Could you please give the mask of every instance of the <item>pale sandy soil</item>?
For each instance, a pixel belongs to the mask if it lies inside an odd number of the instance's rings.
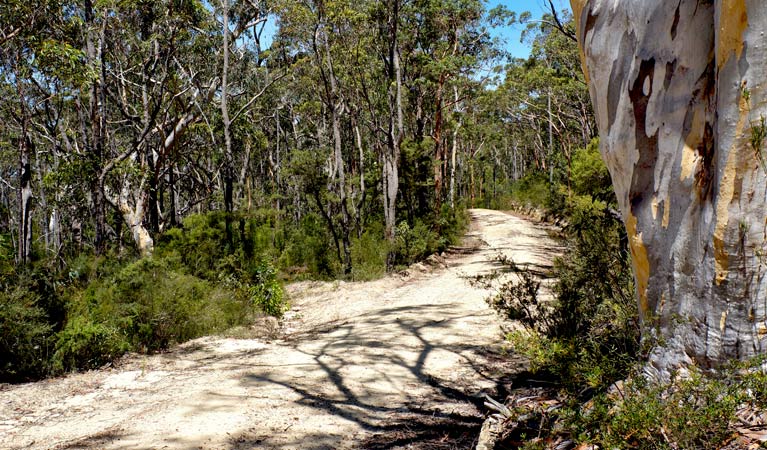
[[[492,210],[472,210],[473,225],[465,244],[444,257],[412,267],[405,273],[366,283],[299,282],[288,287],[293,306],[273,339],[202,338],[185,344],[163,355],[126,357],[110,368],[35,383],[0,387],[0,448],[218,449],[261,448],[265,449],[470,448],[475,440],[483,417],[481,394],[501,395],[509,374],[519,369],[520,362],[511,357],[503,357],[500,321],[484,302],[487,292],[470,286],[463,276],[489,272],[496,266],[495,257],[500,250],[519,263],[547,268],[557,250],[544,229],[524,219]]]

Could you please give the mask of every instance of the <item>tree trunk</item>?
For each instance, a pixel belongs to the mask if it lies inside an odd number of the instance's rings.
[[[449,191],[450,206],[451,210],[455,210],[455,194],[456,172],[456,160],[458,148],[458,137],[460,129],[462,125],[461,119],[459,119],[454,127],[452,137],[451,159],[450,168]],[[457,86],[454,86],[454,99],[456,106],[459,101],[459,95]]]
[[[434,125],[432,136],[435,148],[434,154],[435,156],[433,169],[434,177],[435,201],[435,215],[439,216],[441,209],[443,190],[443,162],[445,158],[445,151],[442,138],[443,118],[443,106],[444,86],[446,81],[447,75],[443,73],[440,75],[436,90],[435,101],[435,108]]]
[[[764,300],[767,283],[767,176],[765,162],[767,99],[763,77],[767,67],[763,31],[767,26],[767,11],[760,0],[664,1],[572,0],[584,65],[600,133],[601,152],[609,168],[629,238],[641,318],[647,330],[656,330],[660,338],[650,357],[649,371],[665,378],[675,369],[693,364],[713,369],[732,359],[742,359],[763,353],[767,342],[767,304]],[[655,335],[645,330],[644,338]]]
[[[399,187],[399,174],[398,169],[401,151],[401,145],[404,135],[404,125],[402,99],[402,74],[398,36],[400,0],[393,0],[389,18],[389,63],[387,68],[389,84],[388,98],[389,102],[389,122],[387,144],[387,149],[383,159],[383,187],[385,230],[385,237],[389,243],[393,243],[395,238],[396,216],[396,204]]]
[[[122,183],[121,191],[117,194],[113,194],[105,185],[103,190],[105,195],[118,211],[129,228],[134,242],[139,253],[143,257],[151,256],[154,250],[154,241],[149,232],[143,223],[147,195],[144,185],[147,179],[144,178],[137,189],[131,191],[130,181],[126,180]],[[135,200],[133,207],[129,200],[132,193]]]
[[[344,162],[342,150],[343,148],[341,130],[341,113],[344,108],[343,103],[339,102],[333,106],[332,119],[334,157],[337,177],[337,183],[341,212],[341,236],[343,244],[343,269],[345,275],[351,275],[352,269],[351,253],[350,228],[350,218],[348,210],[348,201]],[[334,75],[331,73],[331,80],[334,80]],[[335,87],[335,81],[333,83]]]
[[[470,180],[470,206],[471,208],[475,208],[475,197],[476,199],[475,190],[474,164],[470,162],[469,166]]]
[[[231,122],[228,107],[228,92],[229,54],[229,42],[230,38],[229,21],[229,0],[223,0],[222,5],[223,39],[223,62],[221,84],[221,100],[220,107],[222,115],[225,148],[224,151],[224,163],[222,169],[222,178],[224,186],[225,229],[226,237],[226,242],[230,247],[230,251],[233,244],[232,224],[233,202],[233,183],[234,175],[231,130]]]
[[[104,111],[106,98],[104,90],[105,78],[105,67],[103,59],[103,51],[105,36],[105,25],[106,21],[102,22],[100,31],[97,27],[94,5],[91,0],[85,0],[85,21],[88,27],[86,35],[86,58],[89,64],[98,68],[98,78],[91,84],[88,107],[88,117],[90,128],[86,138],[86,147],[89,151],[91,162],[97,174],[102,165],[105,139],[104,138]],[[91,193],[93,201],[94,225],[94,243],[96,254],[103,254],[106,249],[106,208],[103,187],[98,178],[94,177],[91,186]]]
[[[28,120],[26,112],[26,107],[22,105],[22,134],[19,139],[19,168],[20,178],[18,198],[19,204],[18,262],[23,265],[29,263],[31,259],[32,232],[31,209],[32,192],[31,183],[32,175],[31,177],[30,150],[31,142],[28,137]],[[23,93],[20,98],[25,102]]]
[[[178,226],[179,222],[178,217],[178,198],[176,192],[177,186],[176,188],[175,166],[171,165],[169,168],[167,178],[168,176],[169,202],[169,207],[170,209],[168,214],[170,227],[174,227]]]
[[[549,175],[549,184],[553,186],[554,168],[554,156],[553,133],[553,122],[551,106],[551,93],[550,88],[547,97],[548,126],[548,153]]]
[[[356,118],[353,118],[353,122],[352,124],[359,156],[359,187],[360,191],[359,196],[359,200],[355,206],[355,220],[358,240],[362,238],[364,224],[362,214],[366,195],[365,172],[365,156],[361,133]]]

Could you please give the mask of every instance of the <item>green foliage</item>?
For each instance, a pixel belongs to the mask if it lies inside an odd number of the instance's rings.
[[[537,434],[539,438],[524,444],[523,449],[538,449],[542,443],[566,439],[573,441],[579,447],[595,447],[609,449],[630,449],[655,450],[742,448],[732,438],[764,408],[765,383],[764,358],[758,358],[741,364],[736,364],[716,372],[705,372],[693,366],[683,373],[676,373],[670,382],[659,383],[648,380],[643,373],[632,372],[627,380],[616,383],[606,392],[601,392],[592,397],[558,396],[564,401],[558,409],[536,406],[520,408],[518,415],[527,417],[528,430]]]
[[[387,267],[387,258],[389,251],[389,244],[381,238],[383,234],[382,230],[374,230],[363,233],[362,236],[354,240],[352,244],[353,278],[356,281],[364,281],[376,279],[385,275]]]
[[[161,257],[166,255],[181,259],[180,263],[189,269],[190,273],[203,279],[214,280],[218,278],[219,274],[217,270],[221,264],[221,260],[232,252],[226,240],[225,218],[223,213],[212,213],[204,215],[193,215],[185,218],[182,228],[174,228],[165,233],[157,242],[156,254]]]
[[[539,172],[530,172],[523,178],[512,185],[511,190],[511,198],[512,202],[526,207],[543,208],[549,204],[551,193],[551,187],[548,181],[546,174]]]
[[[250,285],[249,290],[250,297],[254,304],[267,314],[277,317],[282,317],[283,313],[287,310],[288,306],[284,299],[284,292],[281,284],[277,279],[277,275],[275,270],[271,265],[265,264],[261,264],[254,272],[253,279],[254,283]]]
[[[49,322],[45,310],[37,305],[39,296],[22,287],[18,287],[12,290],[0,293],[0,381],[9,381],[13,382],[24,381],[46,375],[48,368],[48,356],[53,327]]]
[[[424,259],[432,254],[442,252],[458,241],[465,231],[469,221],[468,215],[465,209],[459,208],[451,210],[446,204],[439,215],[432,224],[418,219],[412,225],[405,221],[400,222],[396,227],[395,236],[395,241],[391,250],[394,264],[398,266],[406,266]]]
[[[319,216],[315,214],[306,214],[296,228],[288,228],[286,232],[285,247],[277,262],[279,267],[289,276],[296,278],[304,277],[331,278],[340,272],[340,263],[335,257],[335,252],[333,248],[332,237],[323,224]]]
[[[555,426],[548,425],[539,432],[566,435],[577,443],[596,444],[599,448],[654,449],[718,449],[730,439],[737,411],[746,408],[763,409],[767,403],[767,377],[760,360],[715,374],[705,374],[693,367],[687,376],[675,377],[670,384],[652,384],[637,370],[642,359],[637,312],[624,227],[615,212],[615,198],[610,187],[610,178],[598,155],[596,141],[572,155],[571,193],[563,186],[550,189],[546,198],[540,181],[531,177],[518,184],[517,199],[534,199],[537,205],[554,206],[565,219],[564,237],[567,247],[564,255],[556,261],[551,275],[558,279],[553,286],[554,300],[543,303],[538,297],[538,281],[526,268],[502,261],[514,275],[489,302],[505,316],[519,321],[525,328],[507,336],[513,351],[529,358],[531,372],[545,372],[555,377],[564,406],[554,413]],[[537,448],[542,439],[524,448]]]
[[[57,277],[53,268],[42,262],[17,272],[10,270],[0,275],[0,381],[24,381],[41,377],[48,374],[50,367],[50,358],[54,344],[56,333],[60,331],[65,320],[65,308],[64,301],[60,295],[62,280]]]
[[[436,251],[441,252],[445,250],[451,245],[457,244],[467,231],[470,223],[470,216],[464,204],[457,204],[454,210],[444,204],[438,219],[439,235],[437,243],[438,245]]]
[[[173,344],[249,323],[256,315],[264,313],[280,317],[288,307],[279,275],[288,276],[332,277],[339,273],[340,265],[330,237],[318,215],[306,214],[298,224],[277,221],[274,212],[263,210],[248,216],[234,214],[231,241],[226,236],[225,214],[218,213],[188,216],[180,228],[173,228],[157,237],[154,257],[136,260],[110,253],[103,256],[93,256],[83,253],[68,261],[62,271],[46,260],[35,262],[23,275],[16,275],[11,265],[1,284],[7,288],[0,296],[0,355],[4,364],[0,369],[0,380],[21,381],[73,370],[98,368],[128,351],[151,352],[162,350]],[[465,212],[451,212],[446,208],[440,218],[430,223],[417,221],[413,228],[401,222],[397,258],[404,264],[409,264],[445,248],[459,237],[468,220]],[[372,279],[385,274],[389,250],[381,228],[373,227],[352,242],[355,279]],[[441,234],[434,231],[436,226],[442,227]]]
[[[411,227],[406,221],[402,221],[397,225],[395,233],[395,241],[393,251],[397,264],[406,266],[422,259],[431,253],[433,249],[437,248],[438,242],[438,236],[429,226],[419,220]]]
[[[650,383],[640,375],[618,386],[609,394],[599,395],[586,405],[564,410],[563,415],[579,441],[594,443],[605,448],[658,449],[719,449],[732,437],[731,425],[735,419],[737,410],[746,406],[756,406],[753,393],[747,388],[756,380],[764,377],[760,370],[744,374],[728,370],[715,377],[705,375],[698,369],[692,368],[690,373],[667,384]]]
[[[61,373],[65,371],[80,369],[90,369],[97,368],[120,356],[132,348],[126,338],[118,329],[106,324],[93,322],[84,317],[78,316],[72,318],[67,324],[66,328],[59,333],[55,345],[55,352],[52,357],[51,368],[53,373]]]
[[[12,238],[10,234],[6,234],[0,233],[0,280],[7,280],[14,272],[14,248],[12,242]],[[2,206],[0,206],[0,219],[2,219],[5,213]]]
[[[599,152],[599,141],[596,137],[586,148],[576,150],[573,155],[571,165],[571,179],[573,191],[576,195],[589,196],[608,203],[613,201],[614,197],[611,178],[606,166],[603,161]]]
[[[166,348],[170,345],[246,323],[255,314],[247,296],[239,290],[222,285],[217,286],[210,282],[181,272],[177,261],[167,258],[144,258],[125,266],[112,276],[93,281],[69,301],[67,315],[67,324],[58,337],[53,362],[55,371],[97,367],[128,350],[151,352]]]
[[[0,380],[21,381],[72,370],[97,368],[128,351],[152,352],[164,349],[173,344],[249,323],[256,316],[263,313],[280,316],[287,307],[282,286],[277,277],[277,271],[266,256],[255,254],[272,244],[271,226],[255,219],[238,221],[238,231],[233,239],[234,248],[226,243],[223,214],[194,216],[184,223],[184,229],[172,229],[159,238],[155,256],[138,260],[124,259],[112,254],[96,257],[83,254],[69,261],[64,270],[59,270],[46,260],[36,262],[20,275],[12,273],[2,277],[2,286],[15,286],[0,294],[0,354],[4,363],[0,370]]]
[[[610,383],[624,377],[638,358],[639,330],[628,255],[622,247],[622,228],[620,223],[605,213],[605,205],[581,197],[572,204],[569,212],[568,249],[565,255],[557,260],[552,275],[558,279],[553,288],[556,300],[541,303],[537,297],[538,283],[525,269],[508,264],[518,277],[501,285],[496,296],[488,300],[490,304],[507,317],[519,320],[529,331],[509,336],[514,350],[530,358],[533,370],[544,370],[558,376],[564,387],[576,391],[586,386],[604,390]]]
[[[528,357],[533,371],[544,370],[557,376],[565,389],[576,392],[588,386],[602,392],[614,381],[624,378],[639,358],[639,329],[632,274],[623,223],[612,213],[615,200],[608,173],[597,151],[598,144],[595,139],[587,148],[576,151],[572,161],[572,194],[568,195],[566,187],[549,188],[543,175],[529,176],[517,184],[516,198],[540,207],[545,205],[555,209],[552,214],[563,215],[567,224],[563,230],[566,246],[565,254],[556,260],[551,274],[556,280],[553,286],[554,300],[542,303],[537,297],[539,282],[527,269],[518,267],[512,261],[500,260],[515,276],[501,285],[496,295],[487,301],[507,317],[520,321],[528,331],[508,336],[515,351]]]
[[[264,313],[280,317],[287,307],[282,287],[277,278],[277,272],[266,255],[277,250],[282,232],[270,225],[271,217],[266,213],[259,217],[237,217],[239,232],[232,233],[231,242],[227,238],[225,215],[218,213],[190,216],[184,221],[183,228],[170,230],[158,244],[157,255],[165,255],[168,260],[178,265],[180,270],[213,284],[217,283],[231,289],[244,292],[254,305],[261,308]],[[200,289],[204,290],[205,286],[199,285]]]

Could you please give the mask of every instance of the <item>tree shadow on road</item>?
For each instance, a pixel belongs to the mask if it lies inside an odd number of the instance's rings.
[[[70,450],[85,449],[102,448],[108,444],[113,444],[128,435],[121,429],[109,429],[83,438],[74,440],[67,443],[56,446],[56,450]]]
[[[295,349],[309,356],[322,375],[323,383],[317,383],[316,378],[292,377],[266,370],[249,373],[242,381],[250,388],[278,385],[289,389],[299,397],[296,403],[354,422],[367,433],[352,448],[381,449],[406,447],[413,449],[446,449],[471,447],[479,433],[483,418],[483,394],[497,395],[508,391],[501,374],[510,372],[509,360],[481,346],[462,344],[459,335],[445,343],[435,341],[437,336],[445,337],[445,330],[466,330],[454,323],[468,318],[450,312],[452,304],[408,307],[384,307],[356,318],[353,324],[343,323],[332,329],[324,328],[314,341],[303,339],[294,343]],[[250,443],[259,448],[311,448],[318,443],[317,436],[301,436],[291,445],[276,437],[257,436]],[[431,372],[427,359],[445,357],[461,360],[461,371],[441,378]],[[247,437],[241,436],[233,440],[233,448],[243,448],[241,441],[249,442]],[[394,351],[382,352],[382,347],[398,346]],[[393,389],[390,395],[392,402],[387,402],[386,388]],[[362,371],[365,379],[355,379]],[[436,315],[441,320],[428,320]],[[386,387],[377,390],[378,385]]]

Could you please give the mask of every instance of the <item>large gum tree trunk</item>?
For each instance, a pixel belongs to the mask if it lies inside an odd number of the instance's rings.
[[[767,341],[767,176],[766,171],[767,61],[765,31],[767,27],[767,11],[762,0],[571,0],[584,64],[601,138],[601,151],[610,171],[630,241],[640,313],[645,326],[644,336],[659,338],[650,358],[649,370],[662,378],[693,363],[705,368],[714,368],[731,359],[744,359],[764,352]]]

